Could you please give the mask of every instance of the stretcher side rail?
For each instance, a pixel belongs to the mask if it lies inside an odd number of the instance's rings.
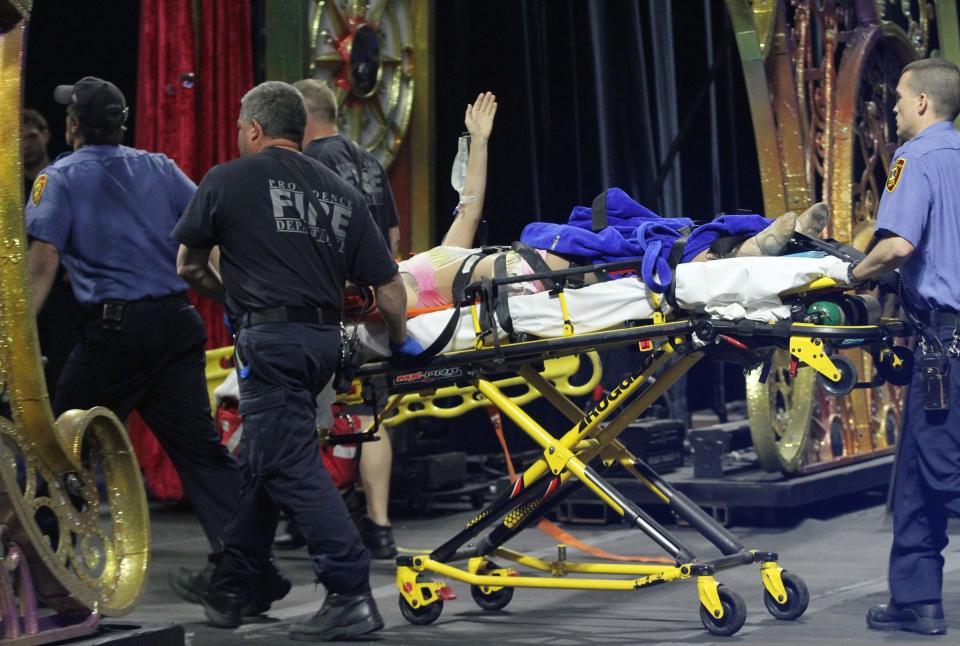
[[[688,335],[693,332],[695,322],[686,319],[659,325],[643,325],[622,329],[580,334],[573,336],[504,343],[499,348],[489,347],[453,351],[426,359],[390,360],[367,363],[360,367],[355,375],[359,378],[395,374],[428,367],[432,369],[457,366],[467,369],[474,368],[482,371],[501,370],[512,364],[519,364],[544,358],[549,358],[626,345],[642,340],[648,340],[675,335]]]
[[[732,321],[702,316],[659,324],[644,324],[621,329],[578,334],[572,336],[501,343],[499,347],[458,350],[426,359],[394,360],[379,361],[365,364],[357,371],[357,378],[395,375],[428,368],[432,370],[456,367],[463,368],[462,378],[471,379],[475,372],[483,373],[502,370],[512,365],[527,363],[535,360],[629,345],[640,341],[682,337],[689,343],[694,332],[701,341],[711,341],[718,333],[741,339],[761,339],[773,342],[771,347],[783,347],[783,343],[795,336],[854,342],[858,345],[909,335],[910,326],[904,322],[888,320],[879,325],[847,326],[817,325],[797,322],[767,323],[752,321]]]

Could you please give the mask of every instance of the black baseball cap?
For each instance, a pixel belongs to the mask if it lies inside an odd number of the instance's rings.
[[[54,100],[61,104],[73,106],[74,113],[79,120],[96,128],[118,129],[126,120],[128,111],[123,93],[112,83],[93,76],[86,76],[74,84],[57,86],[54,91]]]

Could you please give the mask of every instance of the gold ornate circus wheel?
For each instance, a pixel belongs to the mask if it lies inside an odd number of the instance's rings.
[[[829,202],[832,214],[829,236],[863,249],[872,237],[876,211],[896,139],[892,111],[899,72],[906,63],[928,54],[933,46],[957,53],[958,28],[956,6],[887,0],[725,0],[737,35],[756,136],[765,209],[774,214],[800,209],[819,198]],[[890,385],[869,389],[858,389],[841,399],[827,394],[819,385],[811,369],[803,368],[790,378],[787,353],[775,353],[767,383],[759,383],[759,370],[747,376],[747,395],[752,437],[762,466],[768,470],[795,473],[887,452],[895,441],[901,417],[904,390]],[[861,381],[871,380],[874,370],[869,353],[853,350],[843,352],[857,366]],[[893,304],[884,302],[884,315],[894,315]]]
[[[10,416],[0,416],[0,509],[4,557],[11,541],[21,547],[37,593],[57,612],[74,615],[94,612],[117,617],[132,610],[145,584],[148,563],[149,535],[148,509],[139,468],[123,427],[113,414],[100,407],[85,411],[69,411],[53,422],[40,362],[35,325],[26,284],[26,262],[20,154],[21,63],[30,1],[0,0],[0,231],[0,387],[9,395]],[[5,558],[4,567],[15,565]]]
[[[413,8],[411,0],[318,0],[311,6],[310,31],[312,57],[310,63],[310,76],[328,81],[338,97],[340,130],[373,154],[387,167],[397,155],[408,128],[413,104],[414,80],[414,35]]]

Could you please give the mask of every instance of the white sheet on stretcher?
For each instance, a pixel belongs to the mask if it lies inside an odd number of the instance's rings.
[[[836,275],[842,261],[834,257],[787,256],[736,258],[679,265],[676,270],[676,299],[682,311],[704,313],[728,320],[747,319],[761,321],[787,318],[790,310],[780,301],[779,294],[830,274]],[[650,319],[654,310],[647,287],[635,276],[564,291],[574,328],[579,334],[620,327],[625,321]],[[563,333],[563,322],[558,299],[545,292],[535,294],[511,297],[508,302],[514,330],[541,338],[560,337]],[[437,311],[408,320],[408,332],[426,348],[436,339],[450,319],[451,311]],[[365,324],[361,329],[361,339],[373,358],[389,355],[386,330],[381,322]],[[455,333],[443,352],[474,347],[475,335],[470,310],[464,308]]]

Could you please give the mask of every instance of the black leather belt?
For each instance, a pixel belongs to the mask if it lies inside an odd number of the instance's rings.
[[[132,301],[114,300],[108,300],[86,306],[95,321],[99,321],[106,329],[122,329],[127,313],[133,311],[160,309],[172,306],[185,304],[189,302],[185,291],[174,294],[157,298],[146,298]]]
[[[246,327],[267,324],[294,323],[320,325],[339,325],[341,321],[341,314],[338,310],[288,306],[282,306],[261,309],[245,313],[238,318],[235,327],[237,332]]]

